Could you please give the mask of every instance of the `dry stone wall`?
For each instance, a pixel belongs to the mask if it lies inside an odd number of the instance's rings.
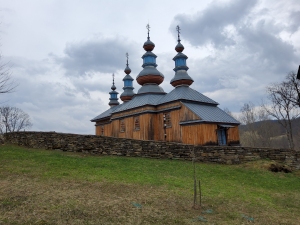
[[[275,160],[289,166],[293,169],[300,170],[300,151],[284,149],[254,148],[235,146],[198,146],[169,142],[147,141],[90,135],[83,135],[62,133],[50,132],[14,132],[5,134],[5,142],[33,148],[52,149],[75,152],[81,152],[100,155],[111,155],[137,157],[145,157],[163,159],[169,159],[192,160],[194,157],[196,161],[226,164],[238,164],[250,161],[262,159],[268,159]]]

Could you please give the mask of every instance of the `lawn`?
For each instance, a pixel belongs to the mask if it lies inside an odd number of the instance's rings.
[[[196,163],[196,176],[201,181],[202,197],[202,209],[193,209],[193,163],[187,161],[105,156],[93,156],[84,154],[26,148],[12,145],[0,145],[0,224],[123,224],[246,224],[254,222],[256,224],[300,224],[300,175],[299,171],[287,174],[270,172],[265,168],[271,161],[261,161],[238,165],[225,165]]]

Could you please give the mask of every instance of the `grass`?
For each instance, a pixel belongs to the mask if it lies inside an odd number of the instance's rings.
[[[196,210],[192,208],[193,200],[193,167],[191,162],[174,160],[163,160],[139,158],[100,156],[94,156],[56,151],[32,149],[10,145],[0,145],[0,224],[126,224],[191,224],[204,223],[200,220],[204,217],[208,224],[246,224],[252,222],[252,217],[255,224],[299,224],[300,206],[300,172],[289,174],[269,172],[266,168],[271,162],[267,161],[261,161],[240,165],[224,165],[196,163],[196,175],[201,180],[202,190],[202,210]]]

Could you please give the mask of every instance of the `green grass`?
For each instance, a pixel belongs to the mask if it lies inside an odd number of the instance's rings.
[[[46,204],[49,218],[43,218],[41,224],[66,224],[64,213],[69,213],[70,224],[92,224],[102,223],[107,224],[139,224],[186,224],[195,223],[192,219],[204,214],[191,208],[193,200],[193,163],[186,161],[104,156],[94,156],[56,151],[31,149],[10,145],[1,145],[0,150],[0,187],[6,185],[25,185],[31,182],[38,188],[48,189],[54,187],[59,190],[58,195],[67,195],[82,192],[81,188],[85,187],[87,193],[90,189],[95,195],[99,194],[96,186],[100,185],[107,195],[106,201],[101,203],[104,208],[100,210],[96,205],[89,206],[98,214],[108,210],[105,215],[108,220],[95,222],[84,210],[88,207],[87,203],[90,199],[77,202],[69,199],[62,202],[63,197],[58,199],[56,204],[50,205]],[[246,221],[241,214],[254,216],[256,224],[297,224],[300,213],[300,178],[299,173],[286,174],[282,173],[273,173],[260,166],[270,163],[267,161],[250,163],[243,165],[227,165],[196,163],[196,170],[197,178],[201,180],[203,209],[213,209],[214,213],[205,215],[210,223],[225,224],[239,224]],[[26,219],[31,214],[27,211],[27,217],[13,220],[9,215],[18,209],[19,210],[27,204],[31,204],[32,212],[45,200],[39,199],[34,204],[29,201],[41,197],[33,196],[34,188],[25,195],[16,194],[23,189],[13,186],[14,195],[9,197],[1,195],[9,195],[9,191],[0,193],[0,220],[5,224],[22,224],[22,220],[26,220],[30,224]],[[130,202],[126,203],[129,208],[119,215],[128,215],[122,221],[110,216],[109,208],[116,213],[119,207],[109,206],[109,202],[121,195],[123,199],[138,200],[149,206],[141,215],[132,215],[133,211],[129,206]],[[58,210],[62,214],[58,219],[50,215]],[[158,213],[155,208],[161,208],[166,211],[164,216]],[[68,212],[61,212],[62,205],[67,204]],[[74,220],[78,214],[81,219],[79,223]],[[63,188],[68,187],[70,193]],[[123,196],[122,190],[128,194]],[[113,196],[116,193],[122,193],[117,196]],[[174,202],[177,202],[177,206],[173,206]],[[120,200],[120,204],[126,204]],[[90,196],[92,199],[97,196]]]

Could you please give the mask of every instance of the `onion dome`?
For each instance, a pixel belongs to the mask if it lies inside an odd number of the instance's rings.
[[[172,86],[176,87],[180,85],[184,85],[189,86],[195,81],[188,75],[187,70],[189,69],[186,65],[186,60],[189,58],[184,54],[181,52],[184,50],[184,46],[179,42],[181,42],[180,37],[180,27],[178,26],[177,25],[176,29],[178,33],[178,43],[175,48],[175,49],[178,53],[173,59],[175,62],[175,67],[173,70],[175,71],[175,75],[171,81],[170,82]]]
[[[110,96],[109,100],[111,101],[109,103],[110,107],[115,107],[113,106],[119,105],[118,99],[117,94],[118,96],[118,92],[114,90],[116,90],[116,87],[114,83],[114,74],[112,75],[113,77],[113,84],[111,88],[112,90],[113,91],[109,92]]]
[[[149,24],[146,26],[148,30],[148,34],[147,41],[144,43],[143,48],[144,48],[146,52],[142,57],[143,61],[143,66],[142,64],[143,69],[138,75],[136,79],[138,84],[142,85],[143,86],[139,89],[138,94],[143,93],[150,93],[148,92],[154,93],[158,92],[161,93],[165,93],[161,87],[157,86],[162,83],[164,79],[164,78],[163,74],[156,69],[157,66],[156,61],[157,56],[151,51],[154,49],[155,45],[151,40],[150,42],[149,32],[150,28]]]
[[[135,94],[133,91],[134,88],[132,84],[133,78],[129,75],[131,71],[130,67],[129,69],[128,58],[128,53],[126,53],[127,61],[126,67],[124,71],[126,74],[126,75],[123,79],[124,83],[124,87],[123,88],[124,92],[122,93],[120,97],[123,102],[130,101]]]

